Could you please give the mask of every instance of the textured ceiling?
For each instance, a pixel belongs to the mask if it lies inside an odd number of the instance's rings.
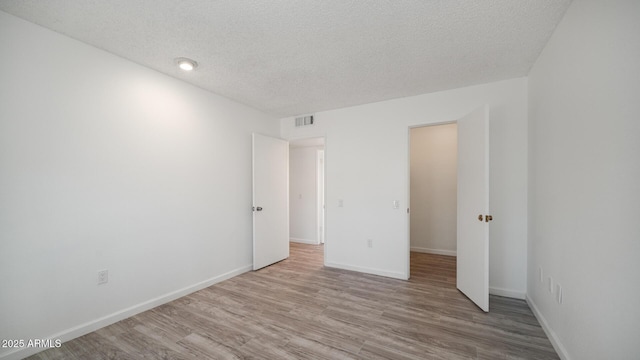
[[[290,116],[489,82],[526,75],[572,0],[216,0],[1,0],[0,10],[12,14],[253,107],[275,115]],[[174,63],[174,57],[190,57],[201,64],[194,73],[180,73]]]

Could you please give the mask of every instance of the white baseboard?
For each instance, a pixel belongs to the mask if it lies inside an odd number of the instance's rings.
[[[457,256],[457,252],[454,250],[446,250],[434,249],[418,247],[411,247],[410,251],[415,252],[426,253],[440,255],[453,256]]]
[[[325,262],[324,266],[328,267],[359,272],[387,277],[404,280],[408,280],[407,274],[402,273],[371,268],[361,267],[349,265],[330,262]]]
[[[318,241],[309,239],[294,238],[290,238],[290,242],[293,242],[307,244],[317,245],[319,244]]]
[[[548,324],[548,323],[531,298],[526,294],[526,300],[529,306],[541,325],[543,329],[557,353],[559,357],[563,360],[572,360],[565,348],[560,341],[558,337]]]
[[[160,296],[111,314],[46,337],[44,339],[60,339],[63,343],[97,330],[122,320],[192,293],[251,270],[253,265],[247,265],[187,287]],[[5,360],[19,360],[42,351],[46,350],[46,348],[23,348],[1,355],[0,359]]]
[[[519,299],[524,301],[526,297],[526,293],[521,291],[517,291],[509,289],[506,289],[494,287],[490,287],[488,292],[492,295],[495,295],[505,297]]]

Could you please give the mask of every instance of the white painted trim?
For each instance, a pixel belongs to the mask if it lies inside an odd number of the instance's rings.
[[[306,239],[296,238],[290,238],[290,242],[293,242],[307,244],[317,245],[319,244],[317,240]]]
[[[489,287],[489,292],[491,295],[495,295],[505,297],[518,299],[523,300],[525,300],[526,294],[526,292],[513,290],[511,289],[506,289],[493,287]]]
[[[316,228],[318,244],[324,243],[325,239],[326,217],[325,210],[325,194],[326,190],[325,185],[324,147],[321,149],[316,149],[316,199],[317,203],[316,218]]]
[[[236,276],[249,271],[253,268],[250,264],[242,267],[178,290],[168,293],[133,306],[108,315],[49,336],[42,337],[45,339],[60,339],[63,343],[97,330],[117,322],[174,300]],[[21,348],[0,356],[1,360],[19,360],[45,350],[45,348]]]
[[[330,262],[325,262],[325,266],[328,267],[359,272],[364,273],[382,276],[392,278],[403,280],[408,280],[407,274],[399,273],[401,272],[396,272],[388,271],[380,269],[368,268],[355,266]]]
[[[572,360],[565,348],[556,334],[550,326],[531,298],[530,298],[528,294],[526,296],[526,300],[528,304],[550,341],[557,353],[559,357],[563,360]]]
[[[409,251],[416,252],[434,254],[438,255],[453,256],[457,256],[457,252],[454,250],[446,250],[434,249],[418,247],[411,247]]]

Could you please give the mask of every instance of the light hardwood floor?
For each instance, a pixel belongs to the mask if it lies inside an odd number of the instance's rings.
[[[484,314],[455,288],[455,258],[446,256],[411,253],[411,280],[405,281],[322,267],[322,246],[291,243],[291,258],[256,272],[249,272],[114,324],[66,343],[61,347],[33,355],[32,359],[363,359],[559,359],[536,319],[524,301],[492,296],[490,300],[490,313]]]

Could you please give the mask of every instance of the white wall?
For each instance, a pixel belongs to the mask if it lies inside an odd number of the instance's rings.
[[[531,71],[529,80],[530,158],[530,220],[528,274],[528,300],[537,310],[563,359],[639,359],[640,353],[640,174],[640,1],[600,1],[575,0]],[[563,305],[554,301],[554,294],[549,294],[547,276],[551,276],[563,289]],[[544,282],[538,282],[538,267],[543,268]]]
[[[53,32],[0,12],[0,213],[0,339],[58,338],[65,340],[250,268],[251,260],[251,131],[277,135],[280,123],[269,116]],[[97,287],[97,270],[109,269],[109,284]],[[43,349],[36,349],[7,356],[10,349],[1,348],[0,355],[15,359]]]
[[[323,147],[291,147],[289,154],[290,158],[289,165],[289,171],[290,179],[289,183],[290,193],[290,235],[291,241],[314,244],[319,244],[317,224],[318,209],[317,198],[317,152]]]
[[[335,110],[316,113],[314,126],[295,128],[293,118],[281,119],[281,133],[283,138],[290,139],[326,136],[326,228],[325,261],[327,265],[406,279],[408,272],[408,217],[406,210],[408,201],[409,171],[409,127],[456,120],[486,103],[491,105],[491,207],[494,220],[491,224],[490,263],[490,285],[492,292],[510,296],[523,297],[526,289],[527,183],[527,79],[521,78]],[[400,200],[400,209],[393,209],[393,200]],[[367,248],[367,239],[373,239],[373,248]],[[338,206],[338,199],[343,199],[343,207]]]
[[[411,251],[423,252],[456,256],[457,239],[457,124],[447,124],[445,125],[418,127],[410,130],[410,202],[411,206],[410,219],[410,237]]]

